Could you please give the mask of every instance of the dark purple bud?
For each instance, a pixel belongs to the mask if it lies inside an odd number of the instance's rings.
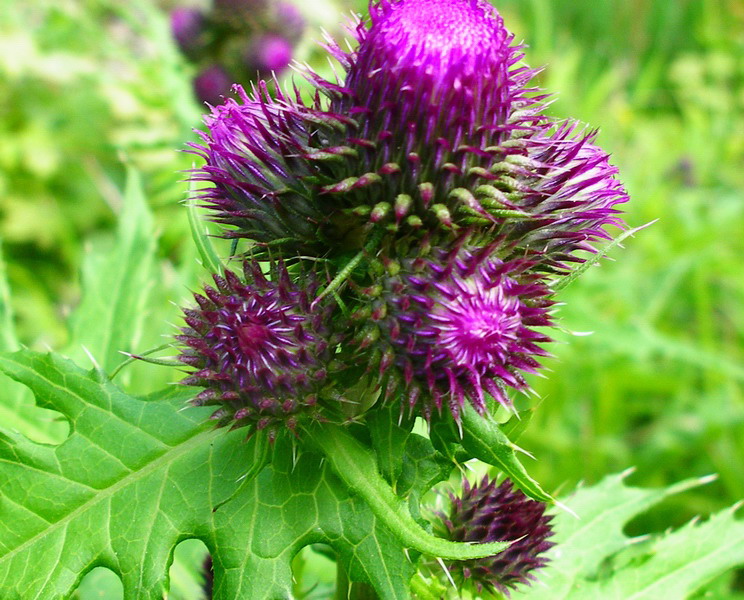
[[[172,34],[182,52],[188,57],[192,58],[196,57],[203,47],[204,43],[203,37],[205,30],[205,22],[204,15],[198,9],[188,8],[176,8],[171,13],[170,18]]]
[[[216,105],[220,104],[224,101],[224,97],[230,92],[233,81],[229,74],[221,67],[216,64],[201,71],[195,78],[193,84],[195,94],[200,101],[212,105]]]
[[[275,26],[289,41],[296,42],[301,38],[306,26],[306,22],[304,17],[296,5],[288,1],[280,1],[276,3],[274,10],[275,12]]]
[[[292,59],[293,51],[292,45],[288,39],[278,34],[264,34],[253,39],[245,52],[244,63],[249,72],[258,72],[262,74],[268,74],[272,72],[281,72],[288,66]]]
[[[508,549],[496,555],[476,560],[448,562],[446,566],[458,586],[474,588],[479,595],[484,589],[491,593],[507,594],[520,584],[526,584],[535,579],[534,571],[545,566],[547,562],[545,554],[554,544],[547,539],[554,534],[549,524],[553,517],[545,515],[546,504],[527,498],[520,490],[514,490],[509,479],[499,484],[485,476],[480,484],[472,487],[465,480],[461,496],[450,495],[451,504],[448,512],[440,515],[434,527],[441,536],[453,541],[476,543],[503,541],[513,542]]]
[[[295,426],[299,417],[314,418],[317,395],[323,384],[329,355],[326,325],[329,308],[321,307],[303,311],[315,296],[318,286],[313,276],[301,276],[301,283],[293,284],[284,266],[274,266],[272,280],[242,282],[232,273],[225,278],[215,277],[218,290],[206,287],[207,302],[200,296],[199,309],[187,309],[188,321],[177,338],[182,350],[180,360],[193,369],[190,376],[181,383],[207,388],[196,396],[194,404],[220,406],[215,417],[221,425],[244,426],[276,429],[290,419]],[[198,328],[193,326],[195,320],[200,321]]]

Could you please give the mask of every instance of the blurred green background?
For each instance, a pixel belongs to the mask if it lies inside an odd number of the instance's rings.
[[[540,459],[527,467],[549,490],[569,490],[581,481],[595,483],[605,474],[636,466],[632,484],[660,486],[688,477],[717,472],[719,481],[674,498],[630,527],[635,533],[663,529],[744,499],[744,91],[744,1],[731,0],[493,0],[511,30],[527,44],[527,62],[533,66],[546,65],[539,83],[556,98],[549,111],[556,115],[576,118],[600,130],[599,143],[611,152],[631,196],[625,218],[631,227],[658,220],[627,242],[562,293],[561,326],[547,378],[534,381],[541,403],[521,444]],[[192,96],[193,67],[180,55],[170,36],[167,12],[176,2],[100,0],[0,0],[0,234],[20,337],[30,348],[64,348],[69,336],[64,319],[79,299],[81,262],[92,244],[106,243],[121,209],[125,159],[141,170],[159,231],[159,251],[167,270],[178,274],[165,301],[182,302],[198,276],[183,201],[186,173],[194,157],[180,151],[199,125],[202,108]],[[322,27],[341,36],[337,25],[345,12],[365,10],[365,2],[306,0],[298,4],[309,22],[296,56],[322,70],[328,68],[314,44]],[[744,578],[734,573],[710,585],[701,597],[744,598]],[[176,307],[162,311],[176,323]],[[173,331],[164,324],[150,338]]]

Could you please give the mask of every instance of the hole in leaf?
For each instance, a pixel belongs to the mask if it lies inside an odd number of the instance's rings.
[[[205,577],[205,562],[210,553],[205,545],[200,539],[186,539],[179,543],[174,550],[173,562],[169,570],[170,590],[168,596],[169,600],[200,600],[205,597],[204,591]]]
[[[335,552],[331,547],[324,544],[315,544],[301,548],[292,562],[294,596],[310,600],[319,600],[333,597],[337,576],[335,557]]]
[[[0,421],[6,429],[17,431],[33,442],[46,444],[57,445],[63,442],[69,435],[70,428],[69,423],[61,413],[36,406],[33,395],[30,390],[21,384],[0,375],[0,387],[3,391],[3,399],[0,405]]]
[[[123,586],[119,576],[109,569],[105,567],[96,567],[86,574],[81,581],[77,589],[70,597],[74,600],[97,600],[101,599],[110,600],[123,600]]]

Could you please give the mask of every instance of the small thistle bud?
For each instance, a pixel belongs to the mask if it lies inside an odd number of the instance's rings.
[[[216,105],[222,102],[231,89],[232,80],[228,73],[221,67],[217,65],[213,65],[201,71],[195,78],[193,84],[194,92],[197,98],[201,101],[212,105]]]
[[[179,47],[183,54],[190,58],[195,58],[203,48],[204,44],[202,39],[205,29],[205,19],[203,13],[197,9],[189,8],[177,8],[172,11],[170,16],[171,32]]]
[[[440,514],[434,526],[438,534],[453,541],[476,543],[503,541],[514,542],[506,550],[496,555],[477,560],[453,561],[445,564],[458,585],[473,587],[479,594],[484,590],[492,593],[499,592],[506,595],[520,584],[526,584],[535,579],[534,571],[545,566],[547,562],[545,554],[554,544],[548,540],[553,534],[550,524],[552,517],[545,515],[546,504],[527,498],[520,490],[514,490],[510,481],[506,480],[498,486],[495,480],[484,477],[480,484],[473,487],[465,480],[460,498],[450,494],[450,508],[447,514]]]
[[[269,74],[273,72],[281,73],[288,66],[292,59],[293,51],[292,45],[289,40],[280,35],[274,34],[264,34],[253,39],[250,43],[244,55],[244,65],[249,72],[257,72],[260,74]]]
[[[280,1],[275,4],[274,15],[275,27],[289,40],[294,43],[298,41],[302,36],[306,25],[305,18],[294,3],[286,1]]]
[[[324,308],[310,309],[318,284],[311,278],[304,277],[303,285],[291,283],[289,274],[282,265],[275,267],[271,282],[266,279],[256,265],[245,262],[246,284],[229,270],[223,277],[214,275],[216,287],[205,287],[204,295],[196,294],[197,308],[184,310],[186,326],[177,338],[183,349],[179,359],[194,369],[182,383],[206,388],[192,401],[197,405],[215,405],[220,407],[213,416],[220,426],[268,428],[273,439],[279,426],[295,429],[300,418],[317,418],[317,402],[325,379],[330,350],[326,325],[328,310]]]

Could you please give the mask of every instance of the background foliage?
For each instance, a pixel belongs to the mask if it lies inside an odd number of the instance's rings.
[[[628,523],[628,535],[684,524],[695,515],[716,512],[744,497],[744,279],[741,275],[744,235],[744,6],[737,0],[499,0],[496,4],[518,39],[525,39],[529,64],[547,66],[541,77],[544,87],[556,95],[553,114],[576,117],[602,130],[598,142],[611,151],[631,196],[626,218],[631,226],[659,220],[611,254],[618,262],[605,261],[563,292],[561,344],[554,345],[550,376],[534,383],[543,402],[519,443],[540,458],[529,470],[548,490],[571,490],[579,481],[598,482],[607,474],[636,465],[632,485],[664,487],[683,479],[718,472],[718,481],[674,496]],[[177,309],[201,276],[188,231],[182,170],[191,167],[191,156],[177,152],[199,124],[200,106],[191,98],[190,73],[169,38],[165,7],[146,0],[124,3],[113,0],[0,0],[0,235],[9,290],[0,289],[12,310],[0,316],[14,315],[18,340],[9,338],[9,326],[0,327],[0,346],[12,350],[19,343],[40,351],[50,346],[91,367],[83,345],[109,368],[119,360],[117,350],[142,350],[159,345],[177,320]],[[59,442],[67,436],[67,425],[53,412],[34,407],[23,388],[3,379],[3,389],[13,390],[0,404],[1,421],[40,442]],[[116,308],[140,315],[133,331],[117,332],[105,295],[126,266],[141,271],[135,306]],[[311,25],[298,57],[325,69],[311,43],[321,26],[333,31],[341,13],[365,3],[304,2]],[[173,572],[172,597],[193,598],[195,546],[181,545]],[[132,392],[150,391],[174,378],[169,370],[138,364],[121,373]],[[744,597],[742,578],[734,572],[710,584],[706,593],[717,598]],[[147,205],[125,201],[126,162],[141,171]],[[139,227],[128,232],[120,212],[137,206]],[[112,324],[104,328],[118,338],[101,341],[90,316]],[[99,282],[81,302],[81,281]],[[132,260],[107,263],[103,257],[119,255]],[[568,331],[595,331],[591,336],[572,337]],[[108,281],[91,275],[106,272]]]

